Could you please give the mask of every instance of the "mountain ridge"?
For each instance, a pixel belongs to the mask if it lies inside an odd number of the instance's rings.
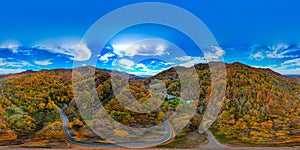
[[[95,66],[82,66],[84,67],[72,68],[75,69],[87,67],[90,67],[94,69],[110,73],[113,72],[119,73],[123,73],[129,75],[132,79],[136,79],[140,80],[142,79],[154,77],[161,73],[170,71],[173,69],[187,68],[191,68],[192,67],[177,66],[173,66],[154,75],[146,75],[140,76],[133,74],[116,70],[112,70],[94,67]],[[265,68],[255,67],[241,63],[242,62],[235,62],[231,63],[225,63],[226,66],[235,65],[239,65],[241,66],[254,68],[259,69],[265,72],[267,72],[271,74],[274,74],[279,76],[283,76],[291,78],[300,78],[300,75],[284,75],[275,71],[270,68]],[[38,71],[28,70],[18,73],[8,74],[4,74],[0,75],[0,79],[9,76],[14,75],[18,75],[20,76],[37,72],[44,71],[50,71],[69,70],[73,70],[71,69],[61,68],[58,68],[54,69],[43,69]],[[191,66],[196,68],[194,69],[208,69],[209,67],[208,63],[200,63],[193,66]]]

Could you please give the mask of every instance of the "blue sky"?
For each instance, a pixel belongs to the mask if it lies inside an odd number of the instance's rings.
[[[20,72],[28,69],[35,70],[73,67],[73,61],[84,61],[90,54],[88,46],[82,45],[77,49],[78,43],[89,28],[102,16],[120,7],[139,2],[148,2],[140,0],[123,1],[119,0],[108,2],[92,0],[86,1],[67,0],[63,1],[53,0],[31,0],[25,1],[19,0],[1,1],[0,18],[0,74]],[[224,1],[218,0],[208,0],[170,1],[162,0],[157,2],[164,2],[179,6],[191,12],[205,23],[215,37],[220,47],[210,47],[216,54],[210,57],[224,57],[225,62],[230,63],[238,61],[255,67],[267,67],[283,74],[300,74],[300,17],[299,0],[281,0],[273,1],[247,0],[243,1],[229,0]],[[118,34],[108,43],[106,47],[98,57],[98,67],[110,69],[116,69],[133,73],[139,75],[154,74],[174,65],[191,66],[188,62],[197,63],[208,62],[193,41],[180,32],[164,26],[146,24],[127,29]],[[185,56],[178,52],[179,48],[184,49]],[[146,60],[140,61],[144,56],[152,57]],[[127,50],[131,47],[131,51]]]

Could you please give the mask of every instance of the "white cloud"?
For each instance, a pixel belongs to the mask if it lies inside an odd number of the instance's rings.
[[[43,61],[34,61],[34,63],[38,65],[45,66],[53,64],[54,63],[49,60],[45,60]]]
[[[216,46],[212,46],[209,50],[205,52],[204,57],[185,56],[179,57],[174,58],[182,63],[178,65],[180,66],[189,67],[196,65],[194,64],[204,63],[208,63],[210,61],[222,61],[222,57],[225,53],[225,51],[220,47]]]
[[[290,58],[294,58],[299,56],[297,55],[289,55],[289,53],[300,51],[300,49],[293,46],[288,45],[283,43],[278,43],[280,44],[277,44],[269,46],[257,46],[252,48],[252,51],[257,51],[253,53],[254,52],[250,53],[250,54],[249,58],[259,60],[267,58],[270,59],[275,59]]]
[[[300,58],[295,58],[297,59],[293,59],[285,61],[282,63],[278,65],[259,66],[254,66],[252,67],[263,68],[269,68],[281,74],[288,75],[299,75],[300,73]]]
[[[82,45],[78,46],[77,50],[74,56],[74,60],[77,61],[84,61],[89,60],[92,54],[91,50],[89,49],[87,45],[84,45],[80,44]]]
[[[153,65],[158,66],[164,65],[164,66],[176,64],[173,62],[168,62],[160,61],[152,60],[149,65]]]
[[[14,53],[18,53],[18,49],[20,45],[20,43],[16,41],[12,40],[8,40],[10,41],[5,41],[0,44],[0,48],[4,48],[9,49]]]
[[[300,68],[287,69],[285,68],[280,67],[276,68],[270,68],[273,70],[282,74],[287,75],[299,75],[300,73]]]
[[[26,71],[27,70],[21,69],[14,69],[0,68],[0,73],[1,75],[6,74],[11,74],[18,73]]]
[[[127,45],[117,44],[113,45],[113,52],[119,56],[120,57],[128,56],[130,57],[138,55],[141,56],[159,56],[167,54],[170,54],[167,52],[168,46],[163,41],[155,39],[149,39],[151,40],[147,40],[130,45],[131,44]]]
[[[134,62],[130,60],[126,59],[122,59],[118,61],[118,65],[120,65],[120,67],[121,67],[128,70],[132,70],[134,65]]]
[[[275,54],[280,51],[283,50],[290,48],[288,47],[290,46],[284,43],[279,43],[274,45],[269,46],[267,47],[271,50],[273,50],[274,54]]]
[[[76,48],[75,47],[73,48],[74,47],[70,48],[71,47],[67,48],[68,47],[53,46],[40,45],[36,46],[33,46],[36,48],[47,51],[53,53],[58,54],[62,54],[70,56],[73,56],[74,57],[76,52]]]
[[[198,59],[194,59],[194,60],[180,64],[179,66],[187,67],[191,67],[197,64],[202,63],[207,63],[207,61],[202,61]]]
[[[196,58],[201,58],[199,57],[185,56],[181,56],[183,57],[177,57],[174,59],[181,61],[191,61],[191,59]]]
[[[258,52],[254,54],[250,54],[250,58],[260,60],[265,58],[264,54],[262,52]]]
[[[180,61],[183,63],[179,64],[180,66],[189,67],[194,66],[196,64],[202,63],[206,63],[209,61],[203,57],[197,57],[187,56],[184,56],[180,57],[176,57],[175,59]]]
[[[157,70],[145,70],[141,71],[129,72],[132,74],[139,76],[149,76],[150,75],[151,76],[159,73],[163,70],[167,69],[166,67],[165,69]]]
[[[121,68],[123,68],[119,70],[121,71],[125,71],[122,69],[126,69],[129,73],[134,74],[139,76],[143,76],[154,75],[162,71],[162,70],[169,69],[166,67],[160,67],[156,69],[150,68],[144,64],[142,63],[135,64],[133,61],[126,59],[122,59],[113,64],[113,65]]]
[[[300,58],[296,58],[294,59],[288,60],[284,62],[281,64],[282,66],[287,68],[294,67],[300,67]]]
[[[140,63],[138,64],[134,67],[138,69],[141,71],[130,72],[133,74],[141,76],[150,75],[154,75],[159,73],[163,70],[167,69],[168,68],[153,69],[148,68],[145,64]]]
[[[176,64],[173,62],[161,62],[157,65],[162,65],[167,66]]]
[[[58,54],[63,54],[69,56],[71,56],[71,60],[80,61],[84,61],[89,60],[92,54],[91,50],[89,49],[87,45],[83,44],[80,45],[65,45],[61,46],[43,45],[39,45],[34,47],[53,53]]]
[[[212,46],[209,52],[206,52],[204,55],[205,59],[212,61],[217,60],[219,60],[225,53],[225,51],[220,47],[216,46]]]
[[[33,65],[26,61],[20,60],[22,61],[12,61],[11,59],[9,60],[1,58],[0,59],[0,66],[11,67],[16,67],[16,68],[29,66],[33,66]]]
[[[150,62],[150,65],[152,65],[156,63],[157,62],[153,60],[153,61]]]
[[[148,70],[147,66],[144,64],[140,63],[136,65],[136,68],[144,70]]]
[[[108,59],[115,56],[115,54],[111,53],[107,53],[105,54],[98,59],[105,62],[108,62],[110,60]]]
[[[35,48],[42,50],[47,51],[51,53],[57,54],[61,54],[69,56],[71,60],[80,61],[84,61],[89,60],[92,54],[91,50],[89,49],[87,45],[83,44],[79,45],[79,46],[75,44],[73,45],[67,45],[69,44],[61,45],[52,45],[46,44],[36,45],[34,46],[21,49],[20,50],[19,45],[15,45],[11,44],[10,45],[4,44],[5,45],[0,45],[0,48],[5,48],[10,49],[13,53],[17,53],[22,52],[22,55],[26,55],[28,56],[32,55],[32,49]]]
[[[92,54],[92,53],[87,44],[83,42],[81,43],[80,44],[81,38],[79,37],[62,37],[60,38],[56,38],[43,40],[36,43],[34,47],[37,48],[56,54],[61,54],[69,56],[71,60],[80,61],[84,61],[89,60]]]

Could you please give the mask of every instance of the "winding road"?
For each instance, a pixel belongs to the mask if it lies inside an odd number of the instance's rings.
[[[168,141],[173,137],[173,130],[171,126],[170,122],[166,121],[164,123],[165,128],[167,132],[167,133],[160,141],[148,142],[134,142],[130,143],[126,142],[122,143],[99,143],[83,142],[79,142],[75,140],[72,136],[68,127],[67,126],[69,122],[69,121],[63,110],[61,108],[57,107],[57,109],[59,113],[63,124],[62,127],[68,141],[74,144],[77,144],[83,146],[92,147],[111,148],[120,147],[120,145],[125,146],[123,147],[142,148],[151,147],[159,145]]]
[[[224,149],[229,148],[229,147],[220,143],[208,129],[207,134],[207,138],[209,142],[206,146],[205,144],[205,148],[208,149]]]
[[[233,147],[222,144],[216,139],[212,133],[208,130],[207,133],[207,139],[209,143],[205,145],[200,146],[199,148],[206,150],[299,150],[300,148],[300,147]]]
[[[156,146],[164,143],[170,140],[173,136],[173,131],[171,125],[168,121],[164,122],[164,125],[168,134],[165,135],[160,141],[150,142],[142,142],[122,143],[102,143],[82,142],[76,141],[72,136],[71,132],[67,126],[69,122],[68,118],[64,112],[61,108],[57,107],[57,109],[60,115],[63,124],[62,127],[68,141],[74,144],[89,147],[110,148],[114,148],[121,147],[120,144],[124,147],[139,148],[144,148]],[[201,145],[199,148],[207,150],[233,150],[231,149],[238,150],[295,150],[300,149],[300,147],[233,147],[225,145],[219,142],[209,130],[207,132],[207,136],[208,144],[204,145]]]

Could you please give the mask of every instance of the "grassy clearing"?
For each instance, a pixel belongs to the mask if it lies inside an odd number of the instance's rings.
[[[217,140],[221,143],[227,144],[228,143],[232,143],[236,141],[236,139],[228,137],[224,135],[218,134],[217,130],[215,129],[210,129],[210,130]]]
[[[200,134],[196,131],[192,131],[194,132],[182,132],[177,135],[173,141],[165,145],[156,146],[159,148],[195,148],[197,147],[206,140],[206,135],[202,134]]]

